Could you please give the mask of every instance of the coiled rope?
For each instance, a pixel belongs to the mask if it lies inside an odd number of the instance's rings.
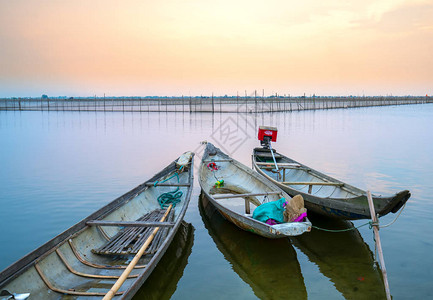
[[[174,208],[178,202],[179,203],[184,192],[180,191],[178,186],[177,189],[173,191],[164,193],[160,195],[157,199],[162,209],[164,209],[168,208],[170,204],[172,204]]]
[[[161,207],[161,209],[165,209],[169,207],[171,203],[174,208],[178,202],[179,203],[183,194],[183,192],[179,190],[181,188],[177,187],[177,189],[173,191],[167,192],[160,195],[157,199],[157,200]],[[154,186],[156,187],[158,183],[162,183],[167,181],[176,176],[178,184],[180,182],[179,175],[178,173],[182,170],[184,166],[181,166],[178,171],[177,169],[174,174],[168,178],[162,181],[155,181]]]

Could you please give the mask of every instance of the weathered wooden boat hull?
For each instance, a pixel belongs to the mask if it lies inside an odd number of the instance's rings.
[[[371,219],[366,192],[348,184],[326,175],[308,167],[277,152],[274,152],[276,157],[277,165],[281,165],[280,173],[272,172],[275,166],[272,160],[270,150],[261,148],[256,148],[253,152],[252,160],[254,169],[292,196],[299,194],[303,196],[307,209],[316,213],[330,217],[352,220],[361,219]],[[385,197],[373,195],[373,200],[376,212],[379,216],[383,216],[391,212],[396,213],[406,202],[410,196],[410,192],[405,190],[389,197]]]
[[[208,143],[203,156],[199,171],[199,182],[204,193],[208,197],[211,202],[225,218],[240,228],[264,237],[271,238],[280,238],[290,236],[298,235],[311,230],[311,224],[308,220],[304,222],[299,222],[285,223],[271,226],[265,223],[253,219],[245,206],[245,211],[243,211],[244,206],[239,210],[239,202],[230,201],[225,204],[217,200],[218,194],[249,195],[248,197],[238,197],[247,204],[248,202],[260,204],[256,196],[266,196],[269,201],[275,201],[283,197],[290,201],[291,197],[284,192],[265,178],[237,161],[231,158],[209,143]],[[207,166],[210,161],[214,161],[218,165],[218,169],[214,174]],[[214,188],[216,178],[225,180],[223,188]],[[228,200],[232,197],[228,195]]]
[[[172,184],[179,186],[179,190],[184,193],[179,202],[172,210],[172,222],[159,223],[159,241],[155,238],[148,250],[131,273],[130,277],[124,282],[114,299],[130,299],[136,292],[151,273],[167,249],[178,229],[185,214],[192,193],[193,175],[193,157],[179,175],[179,184],[175,176],[160,185],[154,186],[154,181],[161,181],[170,177],[178,170],[175,161],[149,180],[121,196],[27,255],[0,273],[0,290],[6,290],[12,293],[30,293],[30,299],[56,299],[68,296],[80,299],[98,299],[107,293],[128,264],[133,255],[101,255],[91,252],[107,243],[107,238],[113,237],[121,231],[120,227],[115,225],[107,227],[88,225],[95,221],[128,223],[127,221],[133,222],[145,214],[161,209],[157,199],[160,194],[174,190]]]

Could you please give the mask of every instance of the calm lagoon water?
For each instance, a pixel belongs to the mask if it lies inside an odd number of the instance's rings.
[[[69,112],[0,112],[0,269],[4,268],[110,201],[146,180],[186,150],[196,151],[196,165],[203,149],[199,142],[206,140],[214,143],[236,159],[251,167],[251,149],[257,146],[257,128],[261,125],[278,126],[278,140],[273,147],[290,157],[351,184],[378,194],[390,194],[407,188],[413,193],[397,222],[380,231],[391,292],[394,299],[424,299],[433,297],[433,183],[433,143],[431,127],[433,116],[433,104],[418,105],[262,114],[119,113]],[[315,230],[298,238],[268,241],[239,230],[214,213],[203,211],[199,204],[200,187],[195,181],[194,193],[185,219],[193,228],[183,251],[170,251],[144,292],[138,294],[136,299],[218,299],[222,298],[245,299],[377,299],[383,298],[383,287],[379,271],[373,268],[374,243],[372,230],[365,226],[349,233],[328,233]],[[312,222],[319,226],[330,228],[347,228],[348,223],[332,221],[312,216]],[[381,224],[390,223],[396,215],[392,214],[381,218]],[[181,264],[169,264],[181,256]],[[354,221],[355,226],[363,225],[366,221]],[[164,287],[170,287],[162,294]]]

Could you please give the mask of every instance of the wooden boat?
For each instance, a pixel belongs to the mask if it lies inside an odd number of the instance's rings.
[[[97,211],[10,266],[0,273],[0,290],[4,295],[11,294],[23,300],[30,292],[30,299],[58,299],[63,297],[81,299],[97,299],[105,296],[104,299],[130,299],[152,272],[170,244],[178,229],[185,214],[192,193],[193,177],[193,153],[187,152],[153,177]]]
[[[307,299],[308,297],[300,266],[298,261],[296,252],[288,238],[271,240],[250,234],[246,234],[240,229],[223,218],[223,217],[209,201],[207,197],[201,194],[199,201],[199,210],[204,224],[219,251],[223,254],[225,259],[230,263],[232,270],[236,272],[243,281],[250,286],[256,297],[260,299]],[[304,234],[303,236],[308,236],[311,234]]]
[[[311,211],[327,216],[351,220],[360,219],[371,219],[366,192],[360,189],[326,175],[308,167],[273,150],[275,159],[278,167],[278,172],[276,169],[272,154],[270,149],[262,148],[255,148],[252,157],[253,168],[268,179],[288,193],[292,197],[297,194],[301,194],[304,199],[306,208]],[[410,197],[410,193],[407,189],[389,197],[385,197],[373,195],[373,199],[376,213],[383,216],[391,212],[395,213],[403,206]]]
[[[280,238],[290,236],[298,235],[311,230],[311,224],[308,219],[303,222],[293,222],[270,225],[253,219],[251,214],[255,208],[250,206],[250,202],[256,207],[265,202],[275,201],[284,197],[287,201],[291,201],[291,197],[282,190],[265,178],[239,162],[231,158],[212,144],[208,143],[203,155],[199,170],[199,182],[203,191],[210,201],[227,220],[233,223],[237,226],[245,230],[267,238]],[[210,169],[208,166],[214,166],[218,170]],[[222,179],[224,185],[217,187]]]

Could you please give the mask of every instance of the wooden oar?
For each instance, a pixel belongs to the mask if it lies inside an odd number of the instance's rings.
[[[386,271],[382,248],[380,239],[379,232],[378,220],[375,212],[374,205],[372,198],[371,192],[367,190],[367,197],[370,209],[370,211],[373,223],[373,229],[379,257],[380,264],[384,282],[385,288],[386,296],[388,300],[391,300],[391,296],[387,277],[387,273]]]
[[[134,268],[134,267],[138,262],[141,257],[144,253],[147,248],[150,244],[158,231],[160,227],[156,227],[137,253],[127,267],[119,278],[116,282],[112,287],[108,293],[104,296],[103,300],[108,300],[113,298],[119,289],[127,278],[130,273]],[[164,215],[160,220],[160,222],[164,222],[169,213],[172,208],[172,204],[170,204],[170,205],[167,209]]]

